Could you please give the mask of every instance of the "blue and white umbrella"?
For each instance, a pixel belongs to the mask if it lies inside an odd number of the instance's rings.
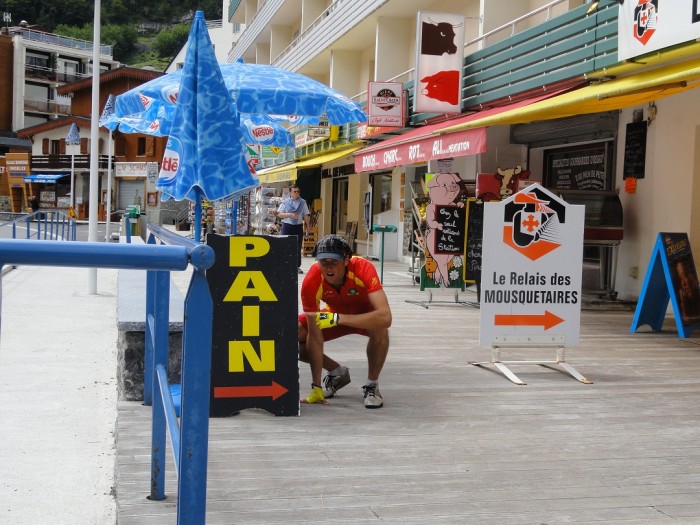
[[[238,111],[243,114],[268,115],[271,120],[286,120],[291,122],[312,124],[318,122],[317,118],[325,115],[331,125],[366,121],[366,115],[359,104],[327,86],[306,76],[265,64],[250,64],[239,62],[219,64],[222,76]],[[116,112],[119,117],[136,114],[169,118],[180,96],[180,83],[184,69],[147,82],[117,97]]]
[[[211,200],[234,197],[256,187],[259,183],[248,157],[240,114],[252,119],[268,117],[268,125],[278,119],[300,122],[311,122],[325,115],[331,125],[366,121],[366,115],[358,104],[321,83],[302,75],[266,65],[237,63],[218,65],[201,10],[197,11],[190,32],[183,69],[148,82],[118,96],[115,105],[115,115],[120,121],[120,132],[130,127],[136,132],[143,133],[139,126],[157,124],[169,137],[157,185],[166,198],[187,199],[195,201],[195,239],[199,239],[201,224],[201,197]]]

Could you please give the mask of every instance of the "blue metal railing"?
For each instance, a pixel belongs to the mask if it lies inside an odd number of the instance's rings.
[[[56,210],[40,210],[27,215],[22,216],[12,220],[0,223],[0,229],[7,227],[12,228],[12,238],[15,239],[19,238],[49,240],[59,240],[76,241],[77,229],[76,221],[60,211]],[[23,234],[17,232],[23,227],[25,231]]]
[[[144,396],[152,405],[152,456],[150,500],[165,500],[165,470],[166,430],[170,433],[178,481],[177,524],[197,525],[205,523],[211,354],[211,343],[213,303],[204,271],[214,263],[215,254],[209,246],[197,243],[154,225],[147,225],[151,233],[147,244],[70,243],[48,240],[42,243],[24,239],[0,239],[0,269],[7,264],[147,270],[145,386]],[[181,376],[181,411],[178,425],[173,400],[167,381],[170,271],[185,271],[191,265],[194,269],[185,300]],[[0,280],[0,301],[3,293]]]

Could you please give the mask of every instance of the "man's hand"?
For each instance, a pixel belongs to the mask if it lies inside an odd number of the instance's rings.
[[[333,327],[338,325],[339,319],[339,314],[330,312],[319,312],[316,316],[316,324],[320,329],[324,329]]]

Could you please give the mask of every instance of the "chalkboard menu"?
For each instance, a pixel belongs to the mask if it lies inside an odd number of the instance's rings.
[[[645,162],[647,131],[647,121],[644,120],[639,122],[630,123],[626,125],[625,143],[623,173],[623,178],[644,178],[645,172]]]
[[[464,282],[480,283],[482,255],[483,221],[484,204],[473,199],[469,199],[467,203],[467,217],[464,272]]]
[[[544,153],[545,184],[549,189],[594,190],[607,190],[611,188],[611,141],[592,144],[548,150]]]
[[[454,206],[443,206],[435,205],[435,220],[442,225],[442,229],[435,229],[436,236],[433,250],[433,254],[451,254],[455,255],[463,253],[465,234],[464,227],[465,223],[466,211],[464,207]]]

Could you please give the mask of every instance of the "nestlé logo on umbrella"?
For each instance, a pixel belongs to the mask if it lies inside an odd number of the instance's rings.
[[[180,166],[180,162],[183,152],[183,148],[181,142],[171,136],[168,140],[161,167],[157,184],[159,186],[173,184]]]

